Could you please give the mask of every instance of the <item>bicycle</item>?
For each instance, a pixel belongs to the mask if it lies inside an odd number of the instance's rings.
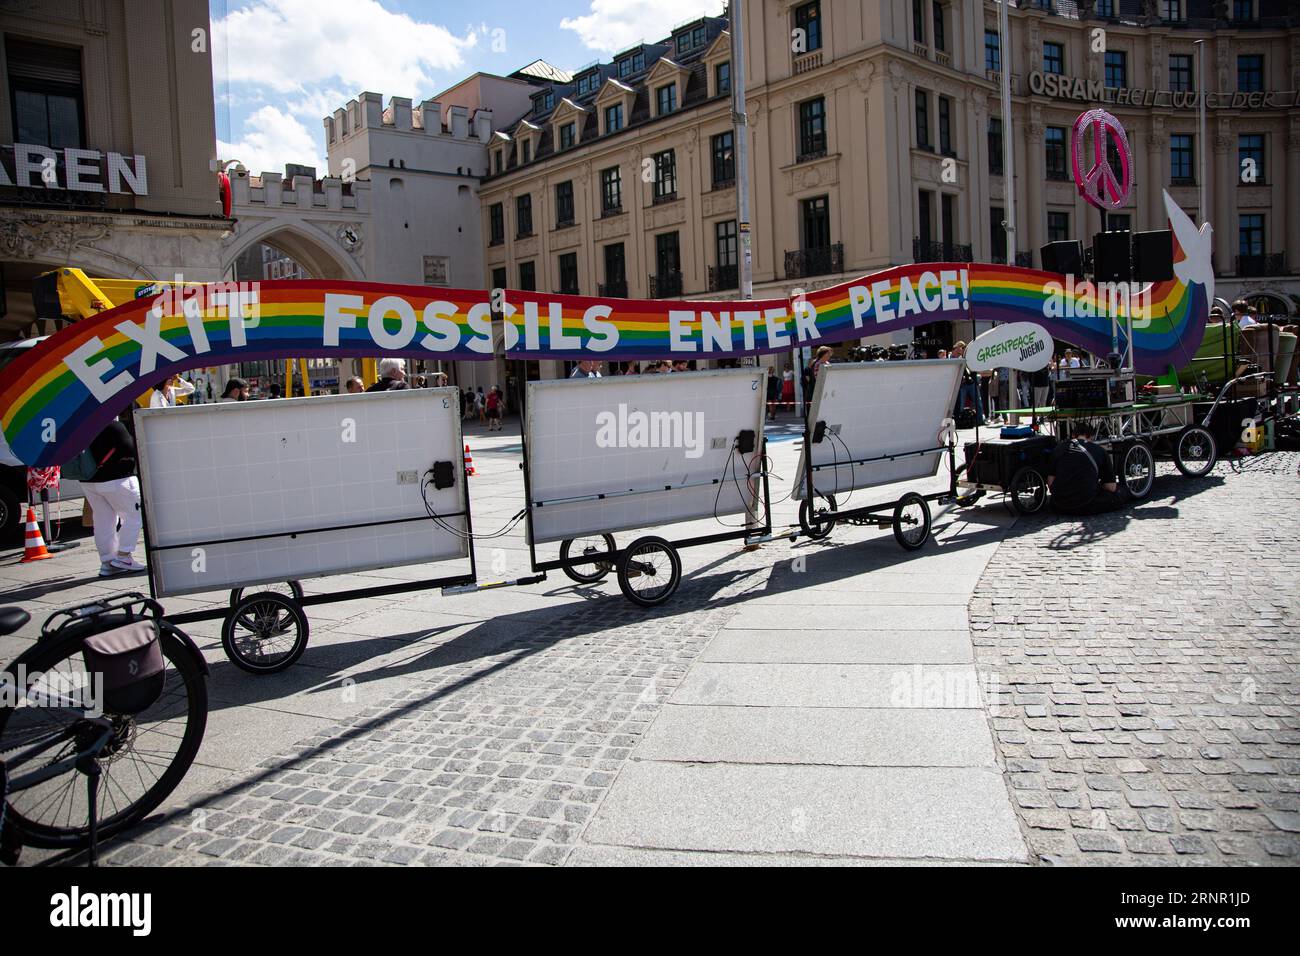
[[[51,849],[89,849],[89,864],[95,865],[98,842],[126,831],[157,807],[178,785],[195,758],[205,732],[208,709],[207,666],[191,638],[164,620],[161,606],[137,592],[57,611],[44,622],[39,640],[0,671],[4,692],[0,697],[0,862],[15,864],[24,846]],[[135,678],[137,656],[120,673],[102,664],[104,646],[136,634],[156,634],[156,648],[148,643],[140,647],[156,661],[145,680]],[[14,633],[31,618],[19,608],[0,608],[0,635]]]

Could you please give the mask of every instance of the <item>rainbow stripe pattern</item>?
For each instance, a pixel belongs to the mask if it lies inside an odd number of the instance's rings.
[[[136,300],[66,327],[0,371],[0,428],[15,457],[32,467],[63,464],[87,447],[91,439],[144,390],[174,374],[192,368],[266,359],[394,355],[425,358],[485,360],[492,358],[489,292],[377,284],[303,280],[284,280],[244,284],[195,285]],[[437,312],[447,316],[434,335],[423,315],[430,303],[442,303]],[[257,298],[242,308],[229,302],[242,291]],[[372,305],[386,299],[385,317],[368,317]],[[404,326],[399,301],[406,303],[415,319]],[[408,330],[409,342],[398,344]]]

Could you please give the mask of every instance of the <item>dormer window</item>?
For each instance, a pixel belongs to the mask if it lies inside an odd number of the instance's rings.
[[[617,132],[624,128],[624,113],[623,104],[619,103],[606,107],[604,112],[605,128],[605,134]]]
[[[718,64],[715,68],[714,75],[715,82],[714,95],[726,95],[731,93],[731,65],[729,60]]]
[[[522,142],[522,164],[528,164],[532,160],[531,140],[527,139]]]
[[[704,46],[707,39],[707,31],[705,26],[701,25],[680,34],[676,37],[676,48],[679,55]]]
[[[566,150],[571,148],[575,145],[576,139],[576,124],[572,122],[560,126],[559,137],[560,149]]]
[[[617,61],[618,76],[621,79],[644,71],[646,62],[644,51],[639,51]]]
[[[598,87],[600,78],[598,73],[591,73],[581,77],[577,81],[577,96],[584,96],[594,92]]]
[[[537,113],[543,113],[551,111],[554,107],[554,94],[553,90],[548,90],[535,99],[536,109]]]
[[[504,165],[504,152],[501,148],[493,151],[493,170],[494,174],[499,174],[503,171]]]
[[[657,108],[656,115],[665,116],[675,111],[677,107],[677,93],[676,84],[672,83],[656,88],[656,100]]]

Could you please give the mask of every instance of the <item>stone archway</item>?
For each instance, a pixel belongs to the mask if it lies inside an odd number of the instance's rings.
[[[278,249],[297,262],[315,279],[335,279],[351,281],[364,281],[365,275],[357,261],[328,236],[316,228],[271,219],[257,224],[249,229],[236,231],[223,249],[222,265],[224,273],[229,274],[240,255],[262,243]]]

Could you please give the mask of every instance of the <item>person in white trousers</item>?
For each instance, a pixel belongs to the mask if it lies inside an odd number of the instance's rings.
[[[139,482],[135,475],[136,451],[134,440],[122,422],[113,421],[92,441],[89,450],[96,464],[93,480],[82,482],[82,488],[93,513],[95,542],[101,561],[100,578],[144,571],[146,566],[136,562],[133,555],[142,525]]]

